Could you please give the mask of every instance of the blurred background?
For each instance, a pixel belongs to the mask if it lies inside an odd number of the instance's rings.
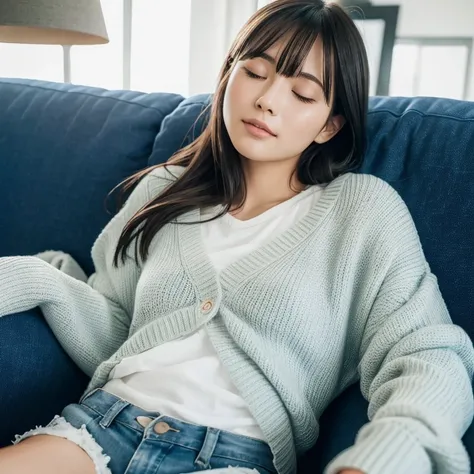
[[[214,91],[216,78],[226,52],[239,28],[256,10],[271,0],[100,0],[109,42],[101,45],[73,45],[68,52],[69,74],[65,72],[64,63],[66,57],[62,45],[17,44],[3,42],[0,34],[0,77],[28,78],[97,86],[109,89],[129,89],[147,92],[174,92],[186,96]],[[355,20],[365,40],[370,59],[372,95],[449,97],[474,101],[474,56],[472,52],[474,33],[474,0],[375,0],[371,1],[339,0],[348,9]],[[17,0],[1,0],[2,4],[12,2]]]

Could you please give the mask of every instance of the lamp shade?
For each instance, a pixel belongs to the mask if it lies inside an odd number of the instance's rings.
[[[100,0],[0,0],[0,42],[11,43],[63,45],[81,45],[104,44],[109,42],[101,6]]]

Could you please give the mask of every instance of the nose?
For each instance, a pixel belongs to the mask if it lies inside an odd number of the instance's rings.
[[[270,113],[272,115],[276,115],[278,112],[278,103],[277,105],[278,98],[283,96],[281,88],[282,84],[276,79],[263,91],[261,96],[259,96],[255,103],[255,107],[261,111]]]
[[[265,95],[260,97],[259,97],[256,102],[256,108],[264,112],[267,112],[271,114],[269,115],[274,115],[273,106],[267,99]]]

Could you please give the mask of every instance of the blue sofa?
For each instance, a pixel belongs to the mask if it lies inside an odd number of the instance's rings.
[[[201,132],[206,116],[196,120],[210,99],[207,95],[185,99],[178,95],[116,91],[35,81],[0,79],[0,256],[34,254],[47,249],[57,249],[70,253],[88,273],[93,271],[90,252],[94,240],[116,209],[115,194],[106,199],[108,193],[121,180],[146,166],[166,161],[174,152]],[[439,282],[454,321],[474,336],[474,103],[424,98],[371,98],[368,132],[369,145],[361,172],[374,174],[386,180],[399,191],[410,209],[417,225],[426,255]],[[0,445],[7,445],[15,434],[47,422],[67,404],[78,399],[88,380],[66,355],[45,323],[38,308],[27,312],[0,318]],[[321,420],[321,435],[316,447],[301,460],[300,472],[320,473],[329,460],[353,442],[356,432],[366,420],[367,403],[354,385],[331,404]],[[470,429],[463,440],[474,456],[474,432]]]

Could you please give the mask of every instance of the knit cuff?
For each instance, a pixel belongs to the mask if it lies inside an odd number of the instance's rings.
[[[345,469],[361,470],[364,474],[431,474],[432,470],[430,458],[417,439],[398,423],[380,420],[366,425],[359,433],[355,445],[349,448],[336,457],[325,470],[325,474],[338,474]]]
[[[30,256],[16,256],[12,257],[0,257],[0,316],[3,316],[29,310],[35,307],[40,303],[49,301],[51,297],[51,281],[48,281],[48,272],[44,270],[48,265],[47,263],[38,258]]]

